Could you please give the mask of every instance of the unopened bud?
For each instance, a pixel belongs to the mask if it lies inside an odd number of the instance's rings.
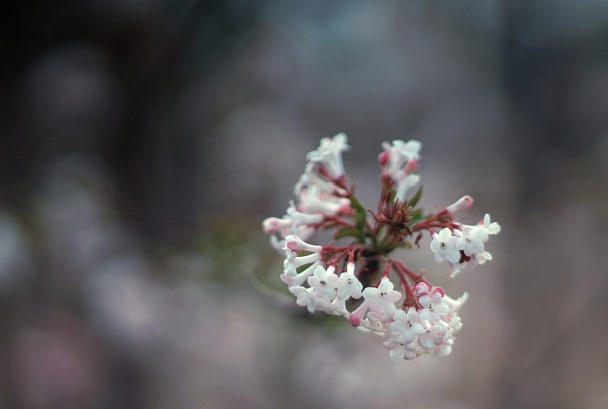
[[[380,153],[378,157],[378,160],[379,164],[382,168],[386,168],[388,165],[390,161],[390,156],[388,152],[384,151],[385,152]]]
[[[466,209],[470,208],[473,203],[473,198],[467,195],[461,198],[454,203],[445,208],[450,213],[454,213],[457,211]]]
[[[404,169],[405,173],[408,174],[413,172],[417,169],[418,165],[418,160],[415,158],[411,158],[413,159],[409,159]]]

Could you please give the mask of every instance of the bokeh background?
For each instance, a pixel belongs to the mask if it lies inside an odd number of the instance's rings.
[[[4,3],[0,15],[0,407],[29,409],[114,408],[457,408],[608,408],[607,289],[608,157],[608,3],[600,0],[413,0],[409,1],[169,0],[30,0]],[[465,324],[452,354],[441,361],[423,357],[412,362],[393,363],[378,338],[303,312],[277,283],[282,259],[270,250],[259,224],[266,215],[282,216],[308,151],[316,148],[319,138],[345,131],[353,148],[344,159],[363,201],[372,207],[378,192],[377,155],[384,140],[416,138],[424,143],[420,172],[425,189],[424,206],[437,210],[468,193],[477,199],[466,220],[473,223],[489,211],[504,231],[488,244],[495,261],[450,281],[425,248],[405,256],[413,269],[427,267],[452,297],[468,290],[471,300],[461,313]]]

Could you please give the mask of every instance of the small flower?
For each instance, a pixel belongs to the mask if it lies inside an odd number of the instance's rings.
[[[413,359],[420,355],[419,354],[420,347],[413,342],[408,343],[400,339],[391,338],[383,343],[384,347],[389,350],[389,354],[391,358],[396,361],[400,361],[404,359]]]
[[[442,315],[449,313],[450,309],[448,305],[443,300],[443,296],[442,292],[438,291],[431,291],[431,293],[421,296],[418,300],[420,304],[423,308],[420,313],[420,320],[428,320],[432,322],[436,322],[440,320]]]
[[[433,239],[430,245],[431,249],[434,253],[435,260],[438,262],[442,262],[446,260],[450,262],[455,263],[460,260],[460,252],[456,248],[457,237],[453,236],[450,229],[446,227],[438,233],[433,234]]]
[[[362,284],[359,280],[354,273],[354,263],[347,263],[347,271],[342,273],[339,277],[337,284],[337,298],[342,299],[346,299],[350,297],[356,299],[361,298],[362,294]]]
[[[399,335],[399,338],[408,343],[413,342],[418,336],[423,334],[425,331],[423,327],[420,323],[420,317],[415,307],[409,307],[407,312],[401,309],[396,311],[393,317],[394,321],[389,325],[392,332]]]
[[[465,255],[470,257],[475,254],[478,254],[484,251],[484,243],[483,239],[487,237],[487,234],[485,229],[478,227],[464,226],[456,242],[456,250],[463,251]]]
[[[447,326],[436,323],[426,328],[425,333],[420,336],[419,339],[420,345],[429,350],[433,349],[436,345],[440,345],[444,340],[445,334],[446,336]]]
[[[383,277],[378,287],[379,288],[369,287],[363,290],[362,294],[365,300],[369,302],[369,307],[371,311],[378,313],[382,316],[392,316],[396,309],[394,303],[398,302],[401,298],[401,294],[398,292],[393,290],[393,283],[388,278]]]
[[[395,140],[391,143],[385,142],[381,145],[388,156],[388,162],[385,169],[388,174],[394,176],[398,173],[405,167],[406,163],[412,159],[419,160],[420,156],[419,152],[422,145],[418,140],[412,140],[405,142],[402,140]]]
[[[489,214],[485,214],[484,218],[478,225],[478,226],[483,227],[487,230],[488,234],[493,235],[494,235],[498,234],[501,230],[501,226],[496,222],[491,222],[491,218]]]
[[[335,179],[337,179],[344,175],[345,172],[343,167],[342,152],[350,148],[347,143],[348,139],[346,133],[340,133],[331,138],[326,137],[321,139],[319,147],[315,150],[308,153],[307,158],[310,162],[317,163],[325,167],[330,175]]]
[[[308,283],[313,290],[315,297],[323,299],[330,303],[335,298],[338,279],[338,276],[334,274],[335,267],[329,266],[326,271],[322,266],[317,266],[314,271],[313,276],[308,278]]]
[[[307,288],[300,286],[289,286],[289,291],[296,296],[296,304],[303,307],[306,306],[311,313],[315,312],[315,298],[311,288]]]

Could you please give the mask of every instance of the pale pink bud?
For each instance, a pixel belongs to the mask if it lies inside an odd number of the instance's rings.
[[[467,209],[471,207],[473,203],[473,198],[467,195],[461,198],[454,203],[445,208],[449,213],[453,213],[457,211]]]
[[[297,252],[299,250],[309,251],[314,253],[318,253],[322,251],[322,246],[309,244],[310,243],[305,242],[295,235],[290,235],[286,237],[286,242],[285,247],[293,252]]]
[[[417,169],[418,165],[418,161],[416,158],[412,158],[408,160],[404,169],[405,173],[408,174],[413,172]]]
[[[265,233],[270,234],[279,232],[280,229],[289,227],[293,225],[293,220],[282,219],[275,217],[267,217],[263,222],[263,229]]]
[[[384,151],[385,152],[380,153],[378,157],[378,160],[379,164],[382,168],[386,168],[388,165],[390,161],[390,155],[388,152]]]
[[[369,303],[366,299],[356,310],[350,313],[349,320],[351,324],[352,325],[356,327],[360,326],[363,320],[363,318],[369,307],[368,305]]]

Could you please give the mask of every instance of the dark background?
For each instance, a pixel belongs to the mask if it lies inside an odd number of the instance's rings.
[[[556,0],[306,1],[85,0],[59,1],[11,1],[0,9],[0,408],[314,408],[318,407],[593,408],[608,407],[607,289],[605,237],[608,221],[608,3],[598,0]],[[319,138],[346,131],[353,149],[344,158],[363,202],[373,206],[378,190],[377,156],[382,141],[414,138],[423,142],[421,173],[427,208],[439,209],[467,193],[477,199],[466,220],[472,223],[489,211],[504,231],[488,244],[495,261],[450,281],[428,253],[428,240],[411,259],[412,266],[428,268],[453,297],[468,290],[472,298],[462,312],[464,327],[449,358],[393,363],[377,337],[307,316],[287,296],[273,288],[282,265],[258,227],[265,216],[282,216],[307,152],[317,147]]]

